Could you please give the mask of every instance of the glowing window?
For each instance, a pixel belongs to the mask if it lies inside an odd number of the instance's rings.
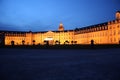
[[[117,27],[119,28],[119,24]]]

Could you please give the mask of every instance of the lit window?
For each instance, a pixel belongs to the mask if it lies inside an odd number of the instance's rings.
[[[112,42],[112,38],[110,38],[111,43]]]
[[[119,24],[117,27],[119,28]]]
[[[106,35],[107,37],[107,33],[106,31]]]
[[[116,42],[116,38],[114,38],[114,42]]]
[[[112,29],[111,25],[109,29]]]
[[[116,35],[116,31],[114,29],[114,35]]]
[[[103,25],[102,30],[104,30],[104,26]]]
[[[118,34],[120,34],[120,30],[119,29]]]
[[[112,28],[115,29],[115,27]]]
[[[96,29],[99,30],[99,28]]]

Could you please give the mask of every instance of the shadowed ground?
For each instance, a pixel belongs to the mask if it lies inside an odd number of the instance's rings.
[[[0,80],[120,80],[120,49],[100,49],[92,50],[88,49],[80,50],[74,50],[65,49],[67,50],[62,49],[58,50],[54,49],[49,50],[45,49],[13,49],[1,48],[0,51]]]

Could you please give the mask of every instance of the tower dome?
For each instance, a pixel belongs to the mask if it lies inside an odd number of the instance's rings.
[[[116,14],[116,19],[119,20],[120,20],[120,11],[117,11]]]
[[[62,23],[60,23],[58,30],[60,31],[64,31],[64,28]]]

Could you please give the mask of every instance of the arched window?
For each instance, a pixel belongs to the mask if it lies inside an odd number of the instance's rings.
[[[119,28],[119,25],[116,27]]]
[[[116,35],[116,31],[114,29],[114,35]]]
[[[112,29],[111,25],[109,29]]]

